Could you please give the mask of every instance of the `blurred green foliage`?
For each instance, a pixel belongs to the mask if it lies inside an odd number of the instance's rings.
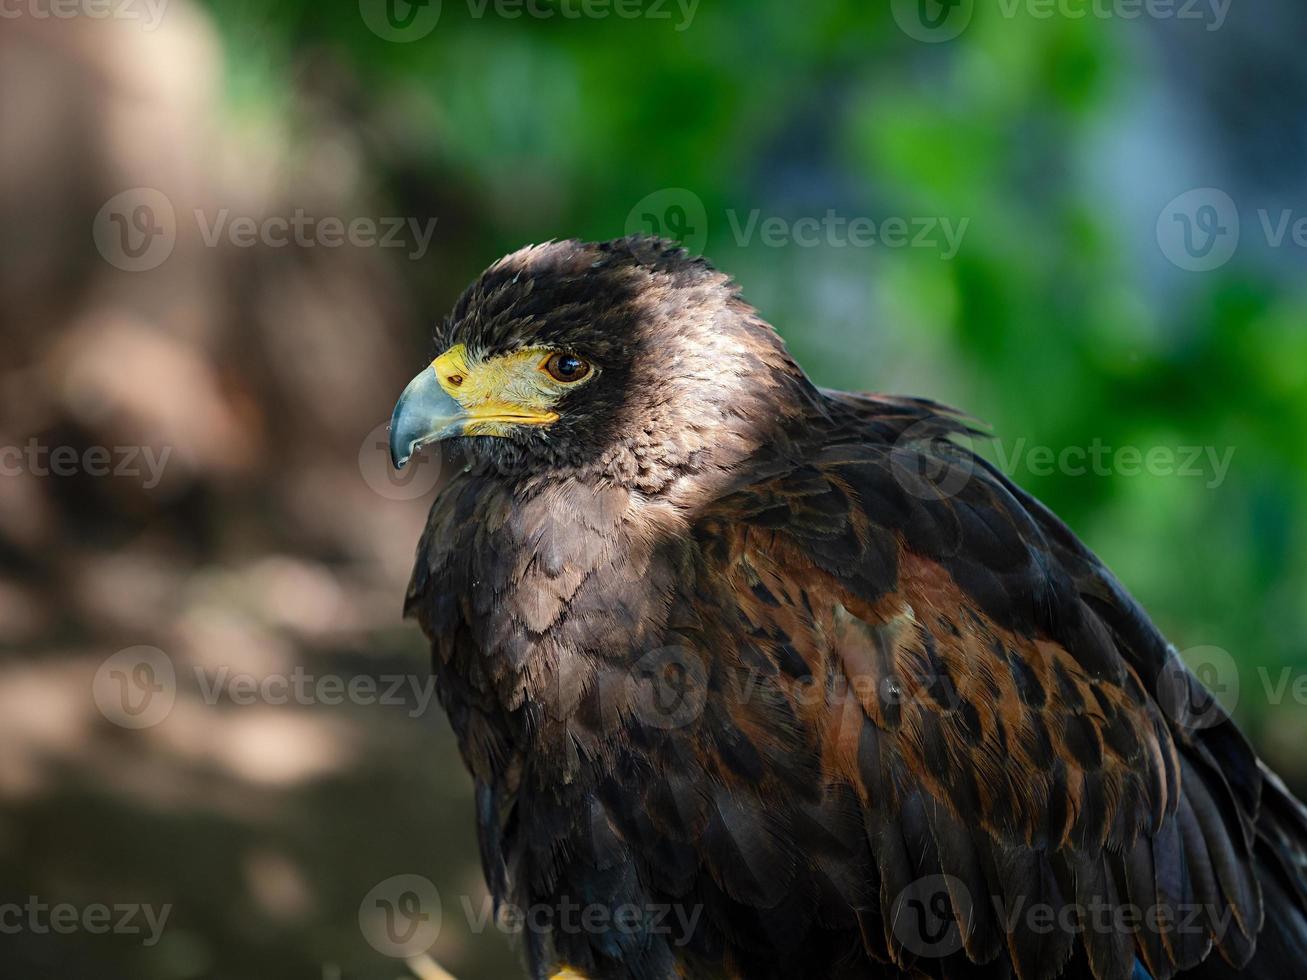
[[[1172,122],[1190,94],[1168,81],[1180,24],[1000,15],[980,6],[963,36],[944,44],[920,44],[898,28],[888,6],[828,0],[701,3],[686,28],[674,3],[668,19],[508,18],[464,0],[445,0],[437,28],[415,44],[389,43],[363,27],[356,3],[208,1],[227,48],[230,114],[270,115],[293,132],[300,107],[290,95],[308,79],[330,95],[368,155],[363,187],[396,213],[440,217],[439,248],[404,273],[432,321],[488,261],[525,243],[559,237],[610,238],[625,233],[635,203],[662,188],[685,188],[702,201],[708,219],[703,250],[783,334],[814,378],[827,385],[925,395],[959,405],[992,424],[998,441],[985,451],[1066,519],[1112,566],[1180,648],[1210,644],[1229,650],[1242,665],[1238,712],[1285,774],[1303,786],[1302,705],[1267,705],[1261,673],[1301,666],[1307,653],[1307,294],[1278,258],[1251,245],[1214,272],[1188,273],[1165,261],[1154,227],[1168,200],[1225,172],[1198,150],[1184,169],[1127,149],[1157,120]],[[761,218],[930,216],[968,222],[961,248],[951,261],[932,248],[773,247],[735,232],[756,208]],[[1203,462],[1200,475],[1032,473],[1023,447],[1089,447],[1097,441],[1111,447],[1210,447],[1218,458],[1234,450],[1223,480]]]

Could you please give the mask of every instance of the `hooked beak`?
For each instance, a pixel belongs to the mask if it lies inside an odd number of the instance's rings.
[[[409,383],[396,404],[391,421],[390,446],[393,466],[401,469],[423,445],[454,436],[506,436],[524,426],[546,426],[560,418],[552,409],[548,395],[534,393],[542,355],[548,356],[549,351],[533,348],[484,361],[470,359],[463,343],[452,346]]]
[[[434,365],[425,369],[406,386],[395,406],[390,425],[390,449],[392,465],[400,470],[420,448],[430,443],[460,434],[465,420],[469,418],[468,411],[443,389]]]

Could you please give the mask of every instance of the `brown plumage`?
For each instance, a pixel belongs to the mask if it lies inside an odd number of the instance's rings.
[[[469,463],[438,495],[420,547],[406,607],[431,640],[440,693],[476,785],[477,816],[486,878],[498,901],[553,911],[524,938],[529,975],[542,978],[567,965],[588,978],[753,977],[1192,977],[1289,977],[1307,960],[1307,817],[1219,709],[1208,705],[1200,726],[1184,710],[1203,691],[1132,598],[1056,517],[953,439],[970,425],[933,402],[819,391],[724,275],[661,241],[631,239],[597,245],[563,242],[522,250],[493,265],[464,295],[436,338],[441,351],[463,344],[457,366],[534,364],[535,351],[574,354],[592,374],[576,386],[517,378],[518,408],[534,421],[471,437],[445,425]],[[580,927],[567,906],[639,909],[632,924]],[[1092,909],[1152,911],[1148,922],[1103,925]],[[424,441],[401,403],[402,459]]]

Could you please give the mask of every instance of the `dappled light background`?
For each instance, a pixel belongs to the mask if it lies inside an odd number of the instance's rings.
[[[993,427],[978,449],[1059,512],[1131,588],[1293,787],[1307,791],[1307,128],[1306,8],[1284,0],[1258,6],[1192,5],[1193,16],[1123,16],[1128,4],[958,3],[955,32],[910,23],[912,5],[841,2],[391,2],[179,0],[7,3],[0,36],[0,903],[167,908],[163,929],[20,928],[0,934],[0,975],[25,978],[366,978],[519,975],[508,935],[491,923],[477,859],[470,783],[430,689],[425,641],[399,614],[417,536],[448,461],[428,459],[399,481],[386,465],[384,426],[398,391],[433,354],[430,329],[485,264],[529,241],[659,231],[730,271],[820,384],[930,396],[963,407]],[[428,961],[389,957],[360,913],[371,890],[394,875],[426,876],[444,908]],[[121,700],[133,682],[153,700]]]

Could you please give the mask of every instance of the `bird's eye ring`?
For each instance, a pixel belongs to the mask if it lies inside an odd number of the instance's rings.
[[[556,381],[566,384],[574,383],[581,380],[589,375],[591,371],[591,365],[585,360],[567,352],[554,352],[542,363],[541,368]]]

